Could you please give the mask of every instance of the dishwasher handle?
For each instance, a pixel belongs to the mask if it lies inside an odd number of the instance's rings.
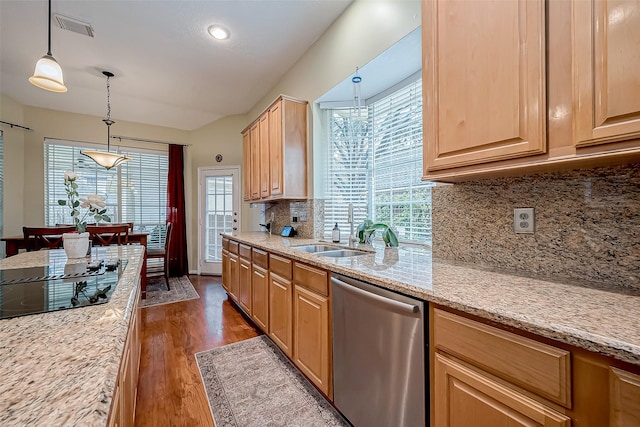
[[[413,304],[409,304],[399,301],[382,296],[376,294],[359,288],[334,277],[332,277],[331,280],[333,285],[351,293],[385,305],[393,307],[400,312],[411,313],[420,313],[420,306]]]

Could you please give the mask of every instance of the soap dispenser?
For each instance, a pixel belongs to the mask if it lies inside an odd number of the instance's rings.
[[[340,241],[340,232],[337,221],[332,231],[332,242],[337,243],[341,242]]]

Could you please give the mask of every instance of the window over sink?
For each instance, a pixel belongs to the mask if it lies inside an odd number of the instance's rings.
[[[326,170],[324,194],[325,204],[324,233],[328,238],[335,223],[348,233],[347,210],[350,202],[354,207],[354,228],[366,218],[387,224],[396,230],[399,240],[431,244],[431,188],[434,183],[422,181],[422,81],[418,73],[394,87],[368,99],[362,108],[349,107],[326,109],[324,120],[327,130],[327,148],[325,164],[321,170]]]

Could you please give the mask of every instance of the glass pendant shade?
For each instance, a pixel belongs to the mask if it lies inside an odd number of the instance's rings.
[[[93,160],[99,165],[103,167],[108,170],[119,165],[124,162],[132,160],[129,157],[115,153],[101,151],[91,150],[83,150],[82,154],[89,157]]]
[[[34,75],[29,78],[29,81],[36,86],[49,91],[62,93],[63,92],[67,92],[67,88],[64,84],[62,70],[60,66],[53,56],[47,54],[38,60],[35,67]]]

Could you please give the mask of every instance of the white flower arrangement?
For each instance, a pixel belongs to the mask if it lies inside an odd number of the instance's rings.
[[[57,201],[60,206],[69,206],[76,230],[80,233],[86,232],[86,217],[91,216],[94,218],[96,223],[101,221],[108,222],[112,221],[106,213],[106,202],[103,196],[92,194],[88,194],[86,198],[79,198],[78,190],[78,185],[75,181],[79,178],[77,173],[69,171],[64,173],[65,185],[67,196],[67,200],[61,199]],[[79,208],[87,209],[82,216]]]

